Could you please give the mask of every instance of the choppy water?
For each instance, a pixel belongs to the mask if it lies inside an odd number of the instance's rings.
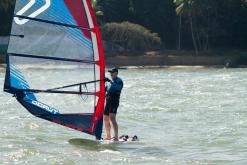
[[[122,96],[118,116],[120,130],[120,134],[138,135],[141,141],[137,143],[106,145],[89,144],[83,145],[70,144],[69,140],[75,138],[86,138],[90,139],[91,137],[55,124],[50,123],[32,116],[19,104],[15,100],[11,95],[0,92],[0,164],[85,164],[156,164],[179,165],[190,164],[194,165],[217,164],[236,164],[243,165],[247,163],[247,69],[183,69],[179,70],[163,69],[155,70],[124,70],[120,72],[120,76],[124,79],[125,85]],[[0,73],[1,85],[3,85],[4,73]]]

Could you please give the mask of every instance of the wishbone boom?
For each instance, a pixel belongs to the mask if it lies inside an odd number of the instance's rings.
[[[51,4],[51,0],[44,0],[46,1],[45,5],[40,8],[36,11],[29,15],[28,17],[33,18],[37,17],[38,15],[42,13],[49,8]],[[33,6],[36,2],[36,0],[30,0],[30,2],[19,11],[15,14],[18,15],[22,15]],[[22,25],[28,22],[30,20],[26,19],[21,19],[16,17],[14,18],[15,22],[19,25]]]

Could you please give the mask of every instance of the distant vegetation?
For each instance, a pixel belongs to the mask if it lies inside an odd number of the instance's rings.
[[[127,22],[124,22],[120,23],[107,23],[101,27],[101,34],[105,41],[112,42],[119,45],[120,46],[125,50],[129,52],[134,51],[143,50],[141,51],[146,51],[150,50],[157,49],[161,46],[161,40],[157,33],[152,33],[144,27],[139,25]]]
[[[5,53],[7,50],[6,51],[7,47],[6,45],[0,45],[0,55]]]
[[[10,21],[11,19],[13,8],[14,0],[0,0],[0,36],[5,36],[9,34],[11,23]]]
[[[97,18],[103,30],[103,39],[110,41],[111,40],[117,44],[123,45],[127,50],[142,49],[145,44],[145,49],[156,49],[160,42],[159,41],[158,36],[161,38],[162,48],[168,49],[187,50],[193,50],[197,53],[201,51],[217,49],[247,49],[247,0],[92,0],[93,6],[96,12]],[[0,0],[0,18],[1,22],[0,31],[0,35],[8,35],[9,33],[11,15],[13,0]],[[114,36],[109,36],[113,33],[109,30],[114,29]],[[133,24],[126,23],[127,21],[133,23]],[[124,38],[120,38],[124,33]],[[147,42],[151,42],[150,46]]]
[[[162,40],[163,47],[167,49],[185,49],[189,50],[194,49],[196,53],[207,50],[227,48],[230,49],[247,49],[247,0],[96,0],[94,5],[97,12],[95,13],[101,13],[97,16],[101,25],[111,22],[118,22],[129,21],[143,26],[150,30],[154,33],[158,33]]]

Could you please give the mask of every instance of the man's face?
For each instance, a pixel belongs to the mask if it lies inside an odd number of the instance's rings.
[[[113,79],[117,77],[118,73],[119,72],[111,72],[113,73],[109,73],[111,74],[111,78]]]

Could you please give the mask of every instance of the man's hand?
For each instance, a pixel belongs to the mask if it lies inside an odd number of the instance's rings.
[[[110,79],[106,77],[105,79],[104,77],[104,81],[107,82],[111,82],[111,80]]]

